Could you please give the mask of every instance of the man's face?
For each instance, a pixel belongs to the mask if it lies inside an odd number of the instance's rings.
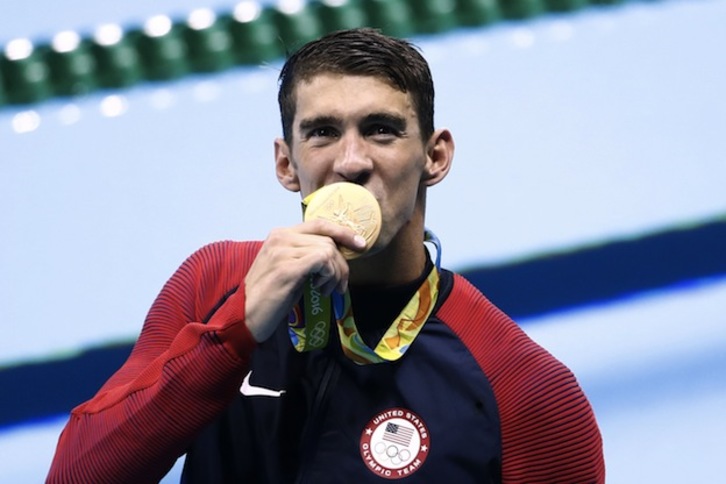
[[[303,198],[324,185],[341,181],[348,181],[360,184],[372,192],[381,206],[383,221],[381,233],[373,250],[387,246],[396,235],[413,220],[423,224],[423,186],[427,163],[426,141],[422,140],[416,113],[409,95],[398,90],[382,80],[374,77],[322,74],[296,85],[296,112],[293,124],[291,145],[287,146],[279,139],[277,143],[278,176],[282,152],[288,159],[292,183],[282,183],[291,190],[300,190]]]

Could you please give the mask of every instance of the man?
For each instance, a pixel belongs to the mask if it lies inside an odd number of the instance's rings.
[[[93,399],[74,409],[60,440],[48,482],[156,482],[186,452],[183,482],[360,483],[405,479],[411,482],[557,482],[604,482],[601,438],[589,404],[569,370],[531,340],[463,278],[438,267],[429,256],[423,241],[437,241],[424,230],[426,190],[447,176],[455,149],[451,132],[433,126],[433,85],[427,63],[410,44],[365,28],[333,33],[300,49],[288,59],[280,75],[280,106],[284,137],[275,141],[276,174],[281,184],[306,199],[321,188],[343,181],[364,187],[380,204],[382,224],[378,238],[371,246],[352,229],[321,218],[271,232],[265,242],[222,242],[205,247],[190,257],[170,279],[154,303],[130,358]],[[303,327],[329,295],[334,303],[330,329],[316,334],[329,342],[318,349],[305,351]]]

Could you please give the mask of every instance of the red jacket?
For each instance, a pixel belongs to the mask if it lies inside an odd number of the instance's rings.
[[[438,305],[408,352],[398,362],[360,366],[343,357],[335,333],[326,349],[302,354],[294,350],[283,325],[269,340],[257,346],[244,323],[244,276],[259,250],[260,242],[221,242],[205,247],[190,257],[169,280],[154,303],[130,358],[91,400],[75,408],[61,436],[47,482],[158,482],[181,455],[187,453],[184,482],[377,482],[410,477],[411,482],[604,483],[602,443],[592,409],[570,371],[531,339],[462,277],[442,270]],[[376,311],[389,303],[385,292],[366,294],[354,295],[354,304],[370,306]]]

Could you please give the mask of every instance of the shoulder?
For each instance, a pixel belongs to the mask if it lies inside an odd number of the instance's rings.
[[[498,399],[506,399],[510,393],[516,393],[518,399],[543,389],[543,383],[551,382],[555,387],[560,386],[556,381],[570,382],[577,387],[574,377],[568,368],[533,340],[510,318],[485,297],[482,293],[462,276],[454,273],[451,291],[439,310],[438,315],[457,335],[473,355],[491,382]]]
[[[216,284],[231,285],[238,285],[243,279],[260,249],[262,242],[256,241],[227,241],[212,242],[202,247],[195,252],[181,265],[180,270],[194,275],[197,285],[206,280],[211,280]]]
[[[221,263],[231,263],[237,266],[249,266],[256,256],[262,244],[262,241],[237,241],[225,240],[210,243],[198,249],[185,261],[184,265],[217,265]]]
[[[196,314],[204,308],[214,303],[224,295],[234,290],[241,284],[261,245],[259,241],[221,241],[208,244],[193,252],[178,268],[167,282],[157,298],[156,304],[164,303],[173,304],[184,307],[189,312]]]
[[[530,340],[526,335],[509,317],[490,301],[475,287],[461,275],[453,273],[448,273],[442,279],[445,285],[442,289],[444,299],[436,314],[462,341],[469,349],[482,367],[487,367],[491,372],[490,363],[500,361],[498,353],[511,354],[513,349],[517,353],[526,350]],[[496,375],[487,375],[491,378]]]
[[[513,482],[533,482],[548,476],[558,476],[553,482],[573,482],[573,476],[578,476],[577,482],[600,482],[604,474],[601,437],[590,405],[572,372],[561,362],[534,341],[517,325],[462,276],[454,274],[453,283],[449,296],[440,308],[438,315],[457,335],[473,355],[492,385],[500,416],[503,451],[503,476]],[[565,462],[561,456],[569,454],[577,456]],[[542,453],[536,449],[551,449]]]
[[[262,241],[228,241],[212,242],[195,251],[182,263],[177,272],[176,277],[183,276],[190,277],[198,281],[199,278],[211,277],[215,279],[230,277],[246,272],[259,251]]]

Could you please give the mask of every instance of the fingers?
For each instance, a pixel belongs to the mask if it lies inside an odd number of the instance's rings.
[[[357,251],[365,250],[366,242],[352,230],[324,220],[315,220],[288,228],[276,229],[270,232],[255,260],[246,275],[245,280],[246,299],[245,306],[247,324],[257,341],[262,341],[268,337],[289,312],[300,297],[306,281],[311,280],[314,286],[324,295],[328,295],[337,290],[342,293],[347,290],[349,271],[348,264],[338,248],[344,246]]]
[[[367,242],[364,238],[351,229],[322,219],[317,219],[302,224],[297,227],[300,233],[312,235],[318,243],[325,244],[324,251],[321,247],[318,252],[313,252],[312,248],[308,248],[312,257],[319,256],[323,258],[316,261],[318,265],[313,268],[311,274],[314,287],[320,289],[323,294],[328,295],[335,290],[341,293],[347,291],[348,275],[348,269],[347,262],[342,262],[339,248],[343,247],[358,252],[364,251],[367,247]]]
[[[306,254],[300,259],[301,271],[306,279],[310,279],[313,286],[319,289],[322,294],[328,295],[335,289],[341,285],[347,285],[348,271],[348,267],[346,262],[340,253],[335,244],[331,239],[326,237],[304,248]]]
[[[301,233],[327,237],[331,239],[339,247],[344,247],[357,252],[362,252],[366,250],[367,244],[365,238],[358,234],[353,230],[347,227],[322,219],[316,219],[299,225],[298,228]]]

